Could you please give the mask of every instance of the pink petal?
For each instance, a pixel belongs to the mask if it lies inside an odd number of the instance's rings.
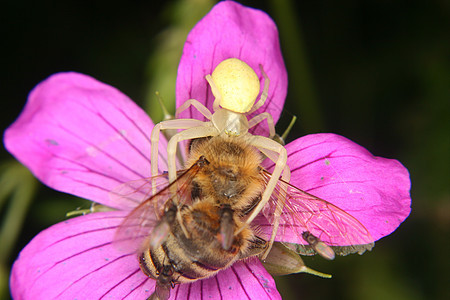
[[[27,104],[18,119],[5,132],[4,141],[7,149],[20,161],[25,165],[43,182],[52,188],[117,208],[125,208],[126,202],[120,203],[109,199],[108,192],[121,183],[150,176],[150,135],[153,125],[148,116],[133,102],[126,96],[116,89],[85,75],[74,73],[60,73],[52,76],[38,85],[30,94]],[[161,147],[165,147],[166,143],[162,140]],[[161,161],[160,166],[165,167],[165,162]]]
[[[10,285],[13,299],[145,299],[153,293],[155,281],[147,277],[141,272],[135,252],[128,253],[120,251],[113,242],[117,228],[129,212],[115,211],[87,215],[68,220],[53,226],[37,235],[22,251],[13,266]],[[230,299],[234,297],[238,299],[281,299],[273,279],[256,258],[239,262],[228,269],[222,271],[215,277],[197,281],[191,284],[181,284],[171,291],[171,299],[198,299],[200,294],[205,299]]]
[[[259,218],[256,222],[266,235],[261,237],[269,238],[272,230],[272,225],[274,222],[274,213],[276,208],[279,203],[277,195],[283,191],[287,191],[284,209],[279,219],[279,225],[276,238],[277,241],[299,244],[308,244],[303,235],[305,231],[329,245],[339,246],[350,245],[364,245],[373,243],[374,240],[368,231],[360,222],[343,210],[330,203],[298,189],[281,181],[279,181],[271,199],[264,209],[262,213],[266,218]],[[271,177],[263,174],[266,184]]]
[[[408,170],[399,161],[374,156],[364,148],[353,142],[341,136],[333,134],[314,134],[302,137],[285,146],[289,156],[288,163],[292,171],[291,184],[307,192],[332,203],[352,216],[362,223],[375,241],[393,232],[409,215],[411,202],[410,195],[410,182]]]
[[[124,253],[117,250],[112,243],[115,231],[127,212],[114,211],[114,212],[97,213],[79,217],[57,224],[42,232],[38,235],[23,249],[13,267],[10,285],[13,299],[99,299],[103,298],[118,299],[145,299],[153,292],[155,281],[148,278],[141,272],[135,253]]]
[[[282,299],[276,288],[275,283],[272,277],[264,268],[258,259],[255,258],[237,262],[229,268],[218,273],[217,276],[189,284],[182,284],[170,293],[176,299],[185,299],[187,300],[202,299]]]
[[[211,73],[218,64],[225,59],[234,57],[242,60],[251,66],[262,80],[259,64],[262,65],[270,80],[269,96],[264,106],[255,113],[267,111],[274,117],[276,123],[283,107],[287,90],[287,74],[281,53],[276,25],[268,15],[262,11],[245,7],[233,1],[224,1],[218,3],[192,30],[187,38],[178,70],[176,91],[177,107],[189,99],[196,99],[205,104],[211,111],[214,98],[204,77]],[[184,118],[205,119],[194,108],[181,115]]]

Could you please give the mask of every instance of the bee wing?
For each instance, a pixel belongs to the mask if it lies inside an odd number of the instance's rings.
[[[125,208],[127,207],[131,210],[138,206],[139,204],[148,199],[152,196],[156,194],[168,186],[169,182],[167,173],[155,176],[131,181],[119,185],[109,192],[109,197],[114,201],[121,204],[121,206]],[[187,170],[177,171],[177,176],[179,176]]]
[[[285,199],[285,201],[280,218],[280,224],[277,233],[276,241],[306,245],[308,244],[302,236],[302,233],[308,232],[318,238],[327,245],[334,246],[344,246],[341,255],[362,251],[360,245],[367,245],[366,249],[371,249],[373,245],[373,239],[367,229],[355,218],[348,213],[336,206],[324,200],[299,189],[296,187],[280,179],[268,203],[262,212],[266,219],[273,225],[274,215],[277,205],[283,205],[279,198]],[[262,176],[266,185],[272,175],[268,172],[263,170]]]
[[[121,251],[134,252],[140,252],[142,248],[146,248],[146,244],[153,230],[160,220],[163,215],[168,202],[178,203],[180,207],[186,203],[190,203],[191,199],[190,193],[191,191],[190,186],[193,178],[198,171],[198,167],[195,163],[191,168],[178,172],[178,177],[173,183],[169,184],[165,174],[150,178],[131,182],[123,184],[113,191],[114,197],[121,197],[126,200],[139,205],[133,209],[120,225],[115,234],[114,241],[115,247]],[[156,194],[152,195],[152,186],[156,187]]]

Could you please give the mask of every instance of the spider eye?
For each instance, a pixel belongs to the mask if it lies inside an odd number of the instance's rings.
[[[220,94],[221,98],[220,106],[231,111],[239,113],[245,113],[251,110],[260,91],[260,82],[258,77],[254,70],[246,63],[236,58],[231,58],[223,61],[216,67],[211,76]],[[217,98],[218,95],[213,95]]]

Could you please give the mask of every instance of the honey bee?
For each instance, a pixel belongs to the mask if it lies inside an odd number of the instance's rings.
[[[143,202],[131,212],[118,230],[116,238],[120,243],[134,243],[133,238],[138,241],[138,254],[141,270],[148,276],[156,280],[156,287],[151,299],[169,299],[170,288],[179,283],[186,283],[209,277],[228,267],[238,260],[261,254],[267,248],[267,241],[258,235],[258,229],[245,224],[245,220],[260,200],[265,186],[264,178],[260,177],[262,156],[256,149],[241,139],[222,137],[196,139],[192,141],[186,171],[178,172],[178,179]],[[125,184],[113,192],[116,196],[127,197],[134,197],[151,193],[153,178],[138,184],[134,182]]]
[[[314,251],[329,259],[333,257],[333,250],[327,245],[342,245],[369,244],[373,242],[369,233],[360,222],[336,206],[297,188],[289,184],[290,171],[286,164],[287,152],[283,146],[271,139],[275,134],[272,117],[265,112],[248,121],[246,115],[255,111],[264,104],[268,89],[268,79],[261,67],[265,82],[261,98],[257,103],[253,104],[259,92],[259,80],[255,73],[252,81],[258,80],[257,91],[244,97],[244,103],[231,104],[221,97],[226,87],[221,86],[221,75],[214,74],[220,67],[220,63],[211,76],[207,77],[217,101],[214,105],[215,111],[213,115],[201,104],[192,98],[177,110],[177,114],[191,105],[196,107],[209,121],[205,122],[189,119],[178,119],[162,122],[156,125],[152,133],[151,178],[124,184],[111,193],[112,197],[120,197],[140,203],[123,222],[116,233],[117,245],[137,250],[141,270],[148,276],[156,280],[155,290],[150,299],[169,299],[171,289],[177,284],[191,282],[212,276],[239,260],[254,256],[264,260],[275,240],[290,243],[310,245]],[[168,144],[168,174],[158,174],[158,143],[160,131],[166,129],[186,129],[171,137]],[[175,160],[178,143],[184,140],[190,140],[188,155],[184,170],[176,170]],[[269,125],[269,137],[258,136],[248,133],[248,129],[266,119]],[[271,174],[262,167],[262,162],[267,157],[276,164]],[[241,61],[232,58],[232,63],[248,69],[254,72],[250,67]]]
[[[118,229],[116,240],[132,245],[137,249],[140,267],[144,274],[156,280],[155,290],[150,299],[169,299],[170,291],[176,284],[187,283],[210,277],[239,260],[254,256],[261,257],[268,246],[269,230],[265,232],[261,227],[267,224],[272,227],[275,208],[278,203],[279,193],[286,192],[284,209],[279,217],[279,228],[277,240],[288,242],[301,236],[316,252],[328,259],[334,259],[334,252],[323,240],[332,245],[338,244],[337,238],[345,239],[347,245],[372,243],[370,235],[361,223],[339,208],[321,199],[302,191],[282,180],[278,182],[267,206],[261,213],[256,224],[246,225],[245,221],[261,200],[261,196],[269,181],[271,174],[261,167],[262,155],[243,138],[215,137],[192,140],[186,170],[178,172],[177,180],[169,184],[166,175],[158,175],[158,187],[165,186],[134,209]],[[152,183],[155,177],[143,181],[127,183],[114,193],[120,197],[137,198],[152,194]],[[119,190],[132,192],[127,194]]]

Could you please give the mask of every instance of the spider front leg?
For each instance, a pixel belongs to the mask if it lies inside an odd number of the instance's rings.
[[[161,130],[174,129],[185,129],[198,127],[204,126],[204,122],[198,120],[190,119],[176,119],[172,120],[163,121],[157,124],[153,129],[151,135],[151,177],[158,175],[158,155],[160,134]],[[152,190],[154,195],[156,192],[156,188],[153,184]]]
[[[249,143],[259,149],[265,149],[270,151],[265,153],[273,152],[278,153],[278,157],[275,162],[275,167],[272,173],[272,175],[263,193],[260,201],[246,221],[247,225],[251,223],[268,202],[280,178],[282,173],[285,169],[287,162],[287,151],[282,145],[269,138],[260,136],[253,136]],[[278,195],[278,200],[282,203],[277,203],[274,218],[272,233],[267,248],[262,256],[262,260],[266,258],[274,242],[279,225],[279,217],[284,207],[285,195]],[[290,172],[282,175],[286,176],[290,177]],[[270,153],[268,158],[274,159]],[[238,234],[243,227],[235,233]]]
[[[170,184],[176,180],[176,152],[178,143],[185,140],[189,140],[211,136],[215,136],[219,134],[216,128],[212,126],[211,122],[202,122],[201,121],[202,125],[196,127],[190,128],[178,133],[171,138],[169,142],[167,147],[168,167],[168,174]]]
[[[275,157],[279,154],[272,151],[266,150],[268,149],[261,149],[263,148],[259,149],[264,155],[275,163],[276,163],[277,158]],[[281,179],[282,178],[284,181],[289,182],[290,180],[291,174],[289,166],[286,164],[283,171]]]
[[[217,128],[211,126],[212,123],[206,122],[204,126],[200,126],[188,129],[184,131],[180,132],[172,137],[169,142],[167,147],[168,163],[168,168],[169,182],[172,183],[176,180],[176,151],[178,143],[184,140],[190,140],[203,137],[214,136],[218,134]],[[190,234],[185,227],[179,211],[178,199],[175,196],[174,201],[175,204],[178,208],[177,219],[184,234],[186,238],[190,238]],[[171,186],[171,193],[175,195],[177,187],[176,183]]]
[[[273,218],[273,228],[274,228],[272,232],[271,237],[268,243],[268,248],[264,251],[263,256],[263,260],[267,256],[270,251],[275,239],[278,226],[279,228],[281,214],[284,208],[287,191],[286,189],[282,189],[278,195],[276,207]],[[267,157],[274,162],[278,161],[276,157],[277,153],[269,150],[260,148],[259,150]],[[290,167],[286,164],[281,177],[285,182],[289,182],[291,177]]]

